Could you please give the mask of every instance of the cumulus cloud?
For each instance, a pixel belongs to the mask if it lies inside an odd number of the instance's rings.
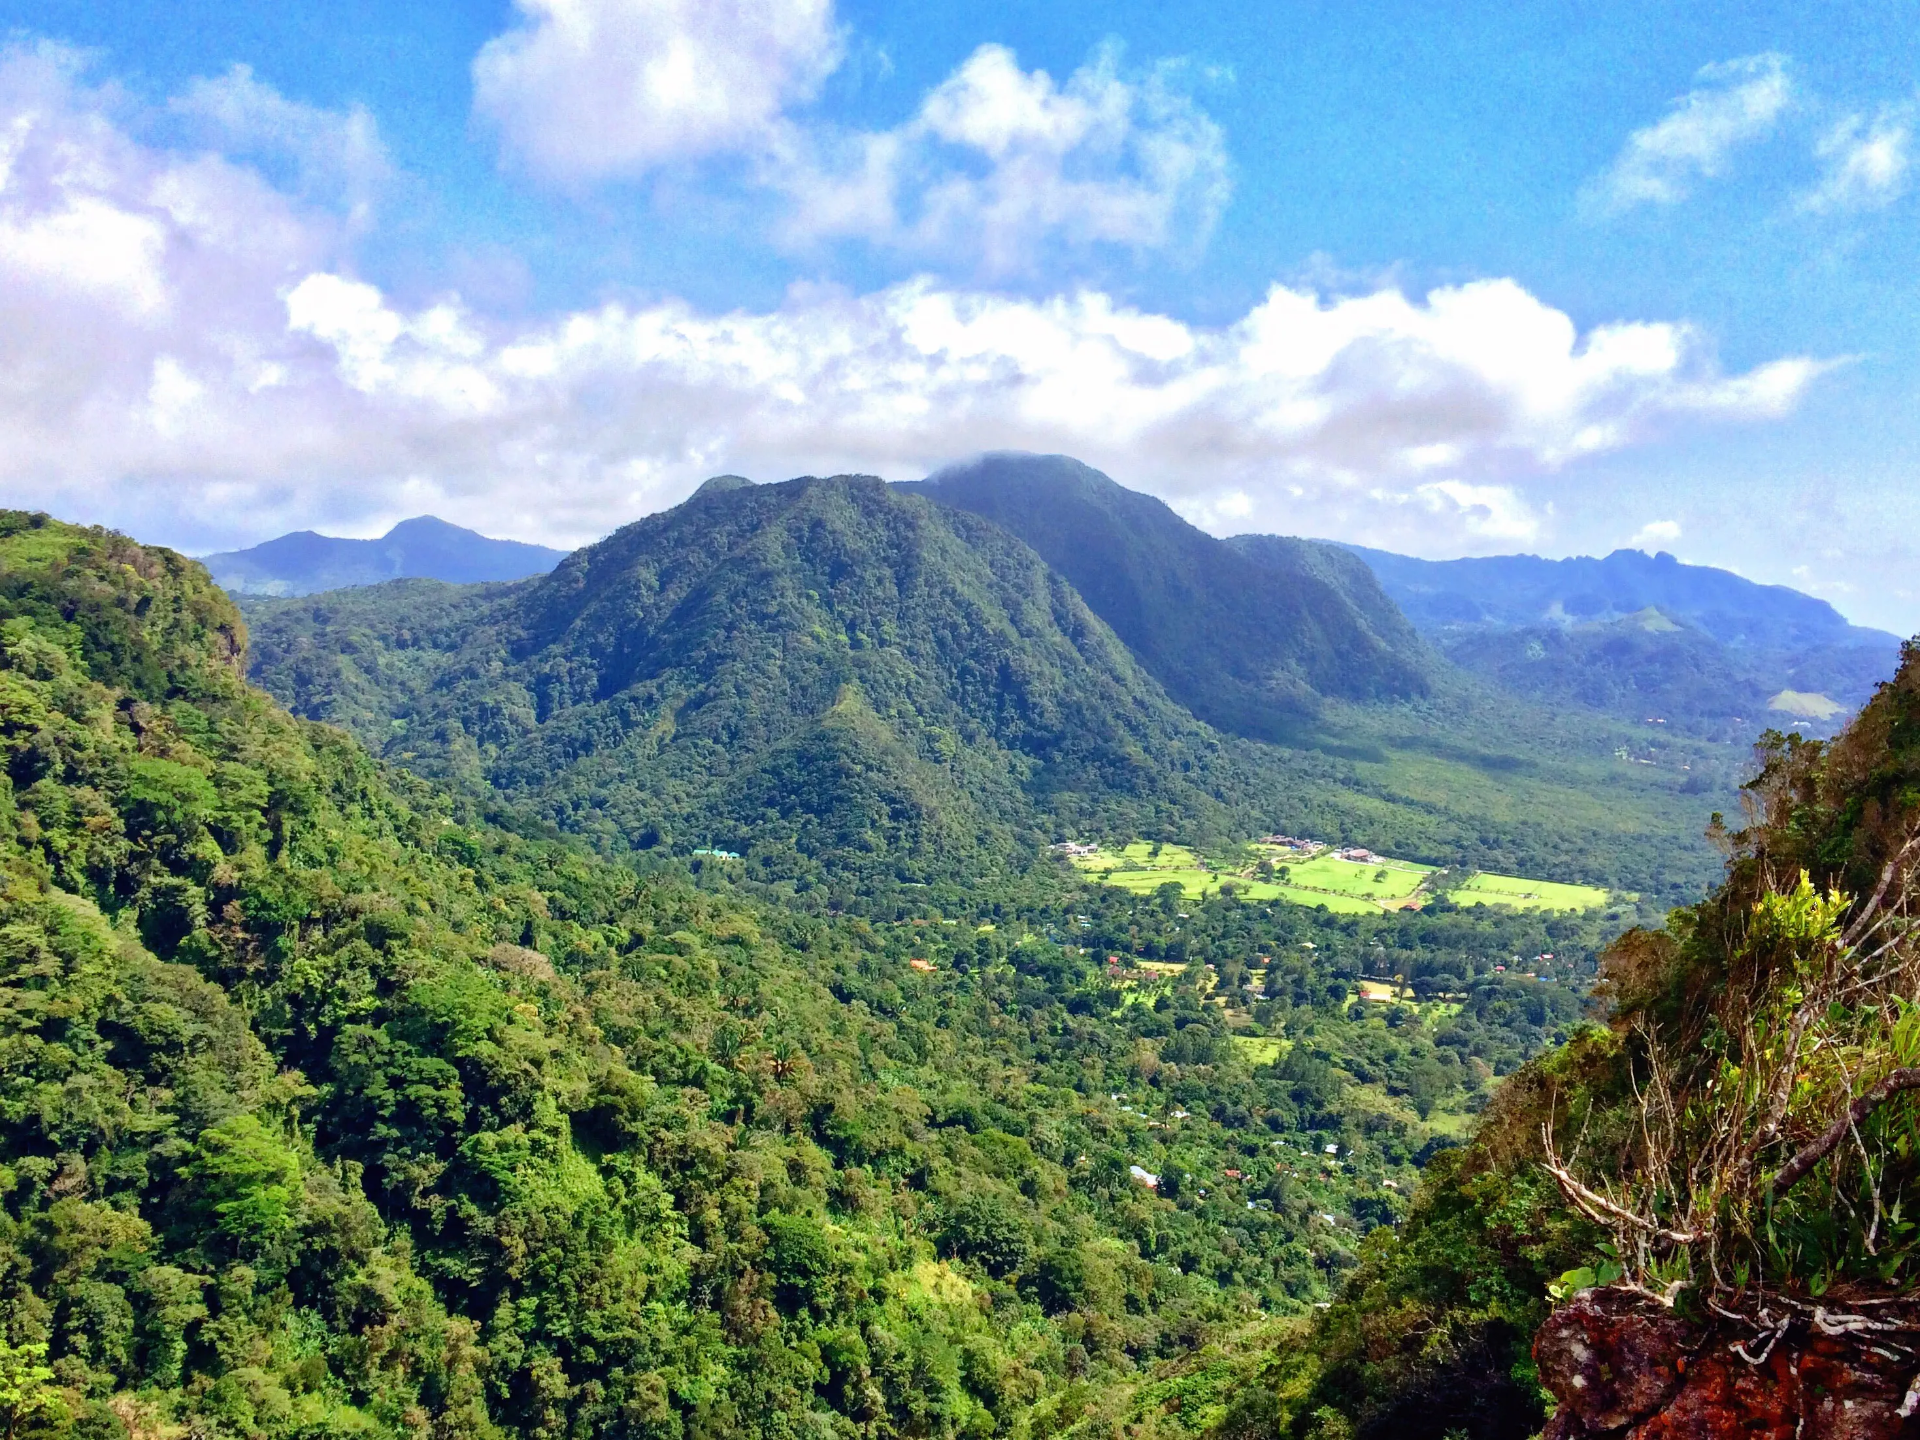
[[[1708,66],[1698,72],[1696,88],[1674,102],[1663,119],[1633,132],[1613,164],[1590,184],[1583,198],[1601,212],[1619,212],[1644,204],[1671,205],[1686,198],[1697,180],[1721,175],[1734,151],[1769,134],[1794,97],[1785,56],[1765,53]]]
[[[133,139],[64,51],[16,50],[0,55],[0,488],[11,498],[211,548],[304,525],[365,528],[426,509],[497,532],[574,543],[681,497],[703,477],[726,469],[767,478],[855,469],[905,479],[982,448],[1070,451],[1218,526],[1486,546],[1530,537],[1550,514],[1541,479],[1582,458],[1636,445],[1677,421],[1760,421],[1792,410],[1821,365],[1791,357],[1730,375],[1684,323],[1622,321],[1581,332],[1568,316],[1506,279],[1407,294],[1389,287],[1349,296],[1278,286],[1231,324],[1197,325],[1084,290],[1036,300],[922,278],[863,294],[802,285],[773,309],[714,314],[675,300],[607,305],[507,324],[452,297],[405,305],[352,272],[350,216],[308,203],[231,160],[163,151]]]
[[[1646,550],[1655,550],[1679,541],[1683,529],[1678,521],[1669,519],[1651,521],[1641,527],[1628,542],[1630,547]]]
[[[1801,209],[1816,212],[1883,208],[1906,190],[1915,108],[1910,104],[1883,106],[1871,122],[1858,113],[1844,117],[1822,136],[1815,149],[1822,168],[1821,180],[1800,198]]]
[[[361,104],[339,111],[294,102],[254,76],[249,66],[236,64],[222,77],[196,79],[168,103],[170,111],[190,121],[212,146],[227,156],[262,158],[290,165],[299,190],[322,201],[344,204],[357,223],[366,224],[376,197],[392,177],[393,168],[373,117]]]
[[[179,155],[140,146],[115,122],[115,93],[87,85],[80,56],[46,44],[0,49],[0,488],[15,496],[143,486],[152,477],[189,474],[208,484],[224,475],[252,487],[264,473],[290,480],[316,421],[305,399],[285,383],[294,375],[280,290],[308,273],[340,264],[350,221],[336,212],[303,207],[247,169],[210,155]],[[330,373],[332,354],[318,353],[307,361]]]
[[[484,46],[472,64],[476,114],[497,129],[508,156],[538,177],[566,186],[640,175],[666,164],[731,152],[764,150],[785,108],[810,97],[840,62],[842,47],[830,0],[515,0],[521,23]]]
[[[1024,71],[1006,46],[984,44],[924,99],[916,114],[896,129],[850,135],[788,130],[764,171],[766,180],[793,197],[786,235],[802,241],[851,237],[926,256],[975,255],[989,274],[1026,268],[1044,243],[1056,239],[1070,245],[1109,244],[1140,250],[1204,243],[1226,202],[1231,186],[1220,128],[1176,87],[1180,66],[1165,64],[1132,78],[1122,75],[1118,47],[1108,46],[1060,85],[1044,70]]]

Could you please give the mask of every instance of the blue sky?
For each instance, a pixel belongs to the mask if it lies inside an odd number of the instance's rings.
[[[1421,5],[890,5],[809,0],[544,0],[467,6],[0,3],[13,40],[0,74],[0,297],[0,483],[11,496],[199,550],[306,526],[362,534],[426,509],[491,532],[572,544],[673,501],[720,469],[766,478],[852,467],[903,479],[980,447],[1068,450],[1213,528],[1331,535],[1424,554],[1601,552],[1631,542],[1821,593],[1862,623],[1920,630],[1915,465],[1920,367],[1912,148],[1920,29],[1894,4],[1469,7]]]

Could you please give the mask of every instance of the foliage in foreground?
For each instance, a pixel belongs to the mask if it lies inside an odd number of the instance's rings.
[[[1764,1306],[1809,1316],[1823,1303],[1842,1330],[1859,1309],[1882,1336],[1911,1328],[1920,1196],[1920,988],[1913,923],[1920,816],[1920,648],[1908,646],[1900,672],[1832,743],[1772,735],[1764,742],[1745,829],[1726,834],[1727,880],[1706,902],[1674,912],[1664,930],[1628,932],[1602,961],[1610,1017],[1507,1080],[1472,1145],[1432,1167],[1408,1223],[1398,1235],[1376,1234],[1347,1293],[1299,1340],[1284,1345],[1235,1391],[1220,1433],[1239,1436],[1447,1435],[1527,1436],[1544,1416],[1526,1357],[1527,1340],[1555,1296],[1597,1283],[1624,1283],[1689,1314],[1735,1323]],[[1481,1396],[1463,1395],[1458,1376],[1472,1376]]]

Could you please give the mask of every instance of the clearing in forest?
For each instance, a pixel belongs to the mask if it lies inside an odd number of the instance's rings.
[[[1329,846],[1306,842],[1294,847],[1258,842],[1210,859],[1189,846],[1132,841],[1122,847],[1069,856],[1076,869],[1137,895],[1148,896],[1169,884],[1178,885],[1184,900],[1206,900],[1231,892],[1248,901],[1320,906],[1338,914],[1371,914],[1423,907],[1448,874],[1438,867],[1365,852],[1366,859],[1349,858]],[[1609,904],[1609,893],[1599,887],[1510,876],[1475,874],[1447,889],[1448,898],[1460,905],[1504,905],[1527,909],[1580,910]]]
[[[1608,891],[1597,887],[1483,873],[1474,875],[1451,892],[1449,897],[1458,905],[1499,904],[1527,909],[1578,910],[1602,907],[1610,901]]]

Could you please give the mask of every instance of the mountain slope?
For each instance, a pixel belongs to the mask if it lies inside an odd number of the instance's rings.
[[[235,594],[300,595],[349,586],[373,584],[404,577],[430,578],[456,583],[515,580],[549,571],[567,552],[522,542],[492,539],[427,515],[398,523],[379,540],[356,540],[325,536],[309,531],[295,532],[244,550],[207,555],[202,560],[218,584]]]
[[[410,766],[482,782],[570,827],[619,845],[674,841],[777,854],[787,869],[823,861],[842,869],[980,865],[1063,824],[1218,826],[1239,776],[1215,737],[1174,706],[1058,575],[995,526],[857,476],[765,486],[708,486],[683,505],[624,528],[541,578],[512,588],[370,590],[274,607],[259,648],[258,673],[299,711],[351,724]]]
[[[1320,696],[1372,700],[1417,696],[1427,690],[1426,659],[1416,636],[1364,567],[1334,546],[1296,540],[1231,546],[1188,524],[1158,499],[1131,491],[1070,457],[994,452],[901,487],[985,517],[1021,538],[1067,579],[1177,701],[1220,729],[1261,739],[1284,739],[1315,711]]]
[[[1219,734],[1173,703],[1061,575],[995,523],[875,480],[842,477],[763,486],[728,480],[577,553],[550,575],[511,586],[455,587],[413,580],[295,599],[247,598],[255,678],[302,716],[346,725],[383,756],[604,847],[741,852],[751,877],[792,882],[828,908],[871,896],[879,883],[975,878],[1033,865],[1042,843],[1067,836],[1154,837],[1192,843],[1287,829],[1438,863],[1578,879],[1679,898],[1696,894],[1713,856],[1698,838],[1736,761],[1668,746],[1632,764],[1618,756],[1637,734],[1447,685],[1415,700],[1366,705],[1327,698],[1284,747]]]

